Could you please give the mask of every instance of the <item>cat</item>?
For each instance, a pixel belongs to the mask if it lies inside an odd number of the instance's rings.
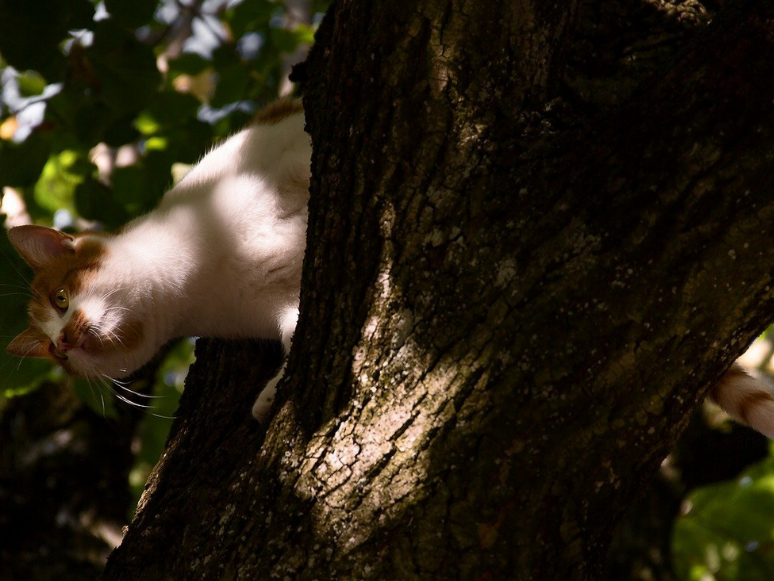
[[[157,209],[127,224],[116,234],[90,233],[70,234],[38,225],[19,226],[8,231],[12,244],[34,272],[28,327],[6,347],[13,356],[50,358],[72,375],[118,379],[125,378],[148,362],[171,339],[188,336],[280,339],[286,358],[298,318],[301,271],[306,242],[307,210],[312,142],[304,129],[304,114],[300,100],[279,100],[258,113],[250,126],[223,142],[200,160],[181,181],[165,194]],[[252,408],[253,417],[264,423],[285,370],[284,357],[281,370],[267,383]]]

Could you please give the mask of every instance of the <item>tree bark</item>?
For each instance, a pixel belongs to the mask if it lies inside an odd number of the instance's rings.
[[[314,146],[309,230],[299,325],[273,417],[265,433],[249,419],[250,402],[272,370],[256,361],[263,351],[254,345],[202,342],[170,441],[123,543],[109,561],[103,579],[597,579],[616,523],[661,462],[708,388],[772,317],[771,232],[774,227],[772,152],[774,68],[770,4],[750,2],[726,8],[659,73],[603,107],[583,107],[560,97],[577,3],[512,2],[342,2],[326,17],[308,63],[307,122]]]

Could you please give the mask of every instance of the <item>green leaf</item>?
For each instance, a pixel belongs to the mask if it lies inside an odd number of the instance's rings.
[[[109,188],[92,178],[88,178],[78,185],[75,190],[75,207],[79,215],[87,219],[98,221],[105,225],[107,229],[112,230],[124,224],[130,217],[123,207],[115,201]]]
[[[35,71],[26,71],[19,74],[17,80],[21,96],[26,97],[36,96],[42,94],[46,86],[46,81],[40,74]]]
[[[197,75],[209,66],[211,66],[210,62],[199,55],[195,53],[184,53],[179,57],[168,62],[170,78],[173,78],[182,74],[193,75]]]
[[[135,142],[141,135],[134,126],[134,116],[131,115],[118,119],[105,128],[101,139],[109,146],[116,148],[126,144]]]
[[[219,79],[214,95],[211,100],[211,105],[216,108],[220,108],[232,103],[245,99],[249,81],[249,77],[245,68],[240,65],[236,65],[227,69],[220,70]]]
[[[303,44],[310,44],[313,40],[313,31],[308,27],[299,27],[293,30],[289,30],[282,28],[270,28],[270,41],[279,52],[284,53],[293,53]]]
[[[213,52],[213,60],[218,71],[218,80],[214,94],[211,100],[211,106],[219,108],[231,103],[245,99],[250,78],[250,70],[237,54],[234,45],[223,45]]]
[[[144,114],[149,119],[153,119],[155,127],[153,133],[158,132],[184,124],[188,120],[195,117],[200,104],[198,100],[193,96],[189,94],[183,94],[173,91],[165,91],[158,94]]]
[[[692,493],[686,502],[690,510],[676,521],[672,542],[675,570],[678,579],[690,581],[707,578],[732,579],[739,581],[767,581],[774,578],[774,528],[770,516],[774,511],[774,458],[769,458],[746,471],[735,481],[708,486]]]
[[[115,169],[112,175],[113,197],[125,210],[131,217],[153,210],[171,181],[170,167],[171,162],[166,152],[155,150],[146,151],[145,159],[139,164]]]
[[[115,21],[125,26],[132,28],[138,28],[144,24],[152,18],[158,4],[157,0],[132,0],[130,3],[125,0],[105,0],[105,7]]]
[[[83,99],[73,115],[72,119],[74,123],[72,130],[79,141],[88,147],[95,145],[102,140],[103,133],[112,122],[116,115],[115,111],[111,110],[105,102],[99,101],[96,102],[92,99]]]
[[[270,21],[273,16],[281,11],[281,6],[274,2],[269,2],[266,0],[246,0],[227,10],[225,19],[231,30],[233,38],[240,38],[247,32],[260,32],[268,30]]]
[[[83,164],[86,163],[88,168],[95,168],[88,161],[83,159],[78,151],[66,150],[50,156],[42,171],[34,189],[35,200],[40,207],[46,209],[53,214],[57,210],[63,208],[74,210],[74,202],[73,197],[75,188],[84,178],[85,169]]]
[[[24,142],[18,144],[8,141],[0,141],[0,186],[15,186],[19,187],[32,185],[37,181],[49,156],[50,146],[49,136],[45,132],[34,131]]]
[[[140,110],[152,99],[161,85],[161,76],[157,68],[155,56],[151,48],[137,41],[135,37],[110,20],[102,20],[96,24],[93,45],[86,50],[87,58],[99,82],[99,96],[106,106],[120,117]]]
[[[175,162],[189,164],[194,164],[201,158],[203,153],[212,145],[214,128],[203,122],[191,118],[184,123],[181,127],[163,133],[167,137],[169,144],[169,154]],[[233,133],[233,128],[228,133]]]
[[[94,9],[89,0],[69,0],[65,2],[61,0],[0,0],[0,52],[6,62],[19,70],[36,70],[50,82],[60,80],[64,73],[66,61],[60,49],[60,44],[67,36],[69,30],[87,28],[92,25]]]

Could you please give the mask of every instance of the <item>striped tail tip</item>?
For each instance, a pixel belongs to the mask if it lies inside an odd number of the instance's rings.
[[[734,419],[753,428],[766,436],[770,439],[774,439],[774,393],[771,386],[766,380],[753,377],[740,366],[736,362],[710,391],[710,397],[716,403]]]

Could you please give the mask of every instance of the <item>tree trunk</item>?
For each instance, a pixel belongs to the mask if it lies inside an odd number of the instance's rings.
[[[307,119],[314,146],[312,194],[300,322],[273,418],[265,433],[249,418],[250,402],[272,370],[258,362],[261,346],[202,342],[165,456],[158,465],[124,542],[109,560],[103,579],[596,579],[616,523],[661,461],[707,389],[771,318],[773,199],[774,62],[769,3],[748,3],[725,10],[655,77],[601,107],[563,99],[563,76],[578,3],[342,2],[326,16],[308,64]]]

